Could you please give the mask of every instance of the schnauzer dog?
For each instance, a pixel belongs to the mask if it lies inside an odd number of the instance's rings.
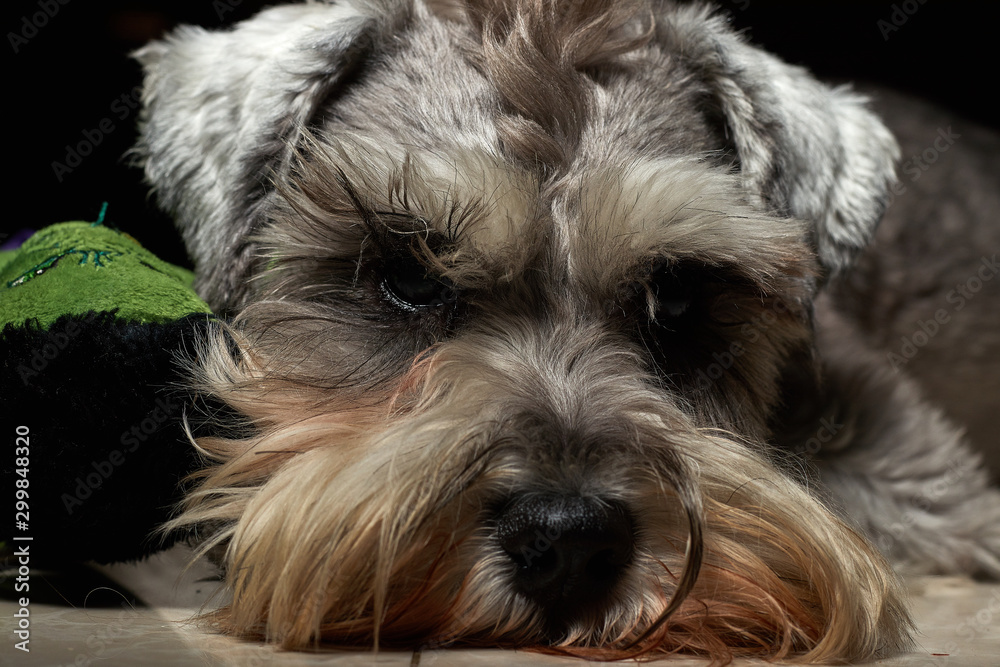
[[[824,84],[750,45],[710,8],[697,4],[603,0],[340,0],[273,7],[223,32],[186,27],[138,52],[146,76],[139,156],[163,207],[175,217],[197,269],[197,290],[227,320],[196,353],[190,386],[228,405],[232,431],[196,442],[210,461],[171,528],[198,526],[205,551],[221,552],[232,600],[212,617],[227,632],[299,649],[321,643],[394,647],[457,645],[522,647],[596,658],[651,656],[684,650],[723,662],[735,655],[826,661],[866,659],[907,649],[913,629],[896,570],[1000,576],[1000,496],[973,447],[996,443],[990,404],[1000,392],[1000,332],[995,227],[976,222],[1000,213],[988,171],[999,173],[995,137],[916,123],[914,151],[937,151],[910,179],[895,179],[898,143],[857,92]],[[892,198],[892,208],[873,246],[876,228]]]

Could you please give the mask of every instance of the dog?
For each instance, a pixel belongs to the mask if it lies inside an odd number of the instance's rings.
[[[272,7],[226,31],[183,27],[136,53],[145,73],[139,157],[160,203],[175,219],[196,267],[196,290],[225,320],[192,357],[190,389],[226,405],[228,433],[196,440],[208,462],[170,529],[198,529],[203,553],[220,552],[232,600],[209,618],[226,632],[298,649],[324,644],[380,647],[473,646],[527,648],[601,660],[690,652],[722,663],[736,655],[817,662],[864,660],[908,650],[914,630],[897,571],[1000,576],[1000,498],[981,453],[998,452],[990,408],[1000,390],[1000,327],[996,267],[998,195],[996,138],[983,134],[962,142],[949,127],[919,124],[906,154],[861,93],[829,85],[751,45],[708,5],[600,0],[339,0]],[[941,163],[915,177],[897,176],[896,161],[935,147]]]

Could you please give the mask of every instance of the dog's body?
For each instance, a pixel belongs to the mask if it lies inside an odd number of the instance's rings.
[[[866,423],[850,447],[860,457],[818,466],[828,488],[845,501],[846,514],[869,521],[868,532],[891,557],[949,571],[969,571],[996,576],[993,567],[972,566],[978,548],[996,555],[998,544],[995,491],[982,491],[984,477],[1000,477],[1000,443],[990,420],[1000,397],[1000,286],[996,280],[1000,242],[1000,141],[995,134],[938,109],[887,91],[878,91],[874,105],[901,142],[900,179],[892,188],[891,203],[872,243],[849,273],[817,301],[817,334],[821,352],[834,375],[853,376],[841,402],[852,402]],[[971,458],[945,444],[965,440],[979,453]],[[857,378],[880,375],[887,380],[871,383],[871,392],[862,391]],[[979,470],[979,457],[986,461],[986,472]],[[882,504],[891,496],[896,507]],[[903,393],[915,397],[898,402]]]
[[[205,525],[216,529],[206,548],[222,543],[234,601],[218,617],[230,631],[299,647],[318,641],[411,646],[429,642],[534,647],[608,657],[687,649],[720,658],[736,653],[828,660],[870,657],[907,647],[910,627],[895,574],[872,545],[909,570],[1000,575],[1000,497],[956,426],[923,395],[967,423],[978,446],[996,444],[987,419],[998,388],[997,282],[985,277],[999,242],[997,193],[986,186],[965,212],[953,210],[949,174],[998,166],[952,134],[916,133],[918,150],[938,145],[941,162],[912,180],[894,181],[895,141],[859,95],[832,88],[750,46],[702,6],[627,6],[612,2],[355,2],[276,7],[226,33],[186,29],[140,53],[147,74],[141,155],[163,205],[175,215],[198,268],[198,289],[216,310],[237,315],[230,330],[200,352],[195,385],[228,405],[253,426],[240,437],[199,442],[217,460],[174,526]],[[867,249],[887,201],[896,197],[876,244]],[[983,268],[976,294],[951,294]]]
[[[899,179],[873,245],[863,254],[833,301],[853,328],[862,333],[890,367],[918,379],[924,395],[967,431],[968,439],[985,457],[994,479],[1000,478],[1000,448],[991,416],[1000,396],[1000,308],[1000,282],[994,280],[1000,243],[1000,136],[961,118],[908,97],[882,90],[875,93],[874,110],[885,120],[901,144]]]

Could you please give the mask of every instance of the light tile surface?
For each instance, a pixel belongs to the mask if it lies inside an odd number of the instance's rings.
[[[14,649],[17,605],[10,597],[10,579],[2,586],[6,593],[0,603],[0,665],[36,665],[50,667],[206,665],[216,667],[359,667],[366,666],[413,667],[514,667],[605,664],[517,652],[482,650],[437,650],[416,654],[397,652],[338,652],[292,653],[209,633],[189,620],[199,609],[218,603],[217,583],[206,565],[183,571],[188,555],[178,548],[138,565],[117,565],[61,575],[31,572],[30,653]],[[920,632],[917,651],[873,664],[897,667],[1000,667],[1000,585],[953,577],[922,577],[909,579],[912,604]],[[690,658],[672,658],[660,664],[701,666],[705,662]],[[763,664],[755,661],[736,661],[735,666]]]

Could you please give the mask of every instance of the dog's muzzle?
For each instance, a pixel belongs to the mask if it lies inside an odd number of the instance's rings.
[[[599,605],[605,600],[634,556],[635,540],[632,517],[624,505],[618,502],[575,496],[551,495],[531,495],[516,499],[508,504],[498,515],[496,534],[500,545],[516,566],[513,583],[516,590],[541,606],[553,621],[565,622],[588,608]]]

